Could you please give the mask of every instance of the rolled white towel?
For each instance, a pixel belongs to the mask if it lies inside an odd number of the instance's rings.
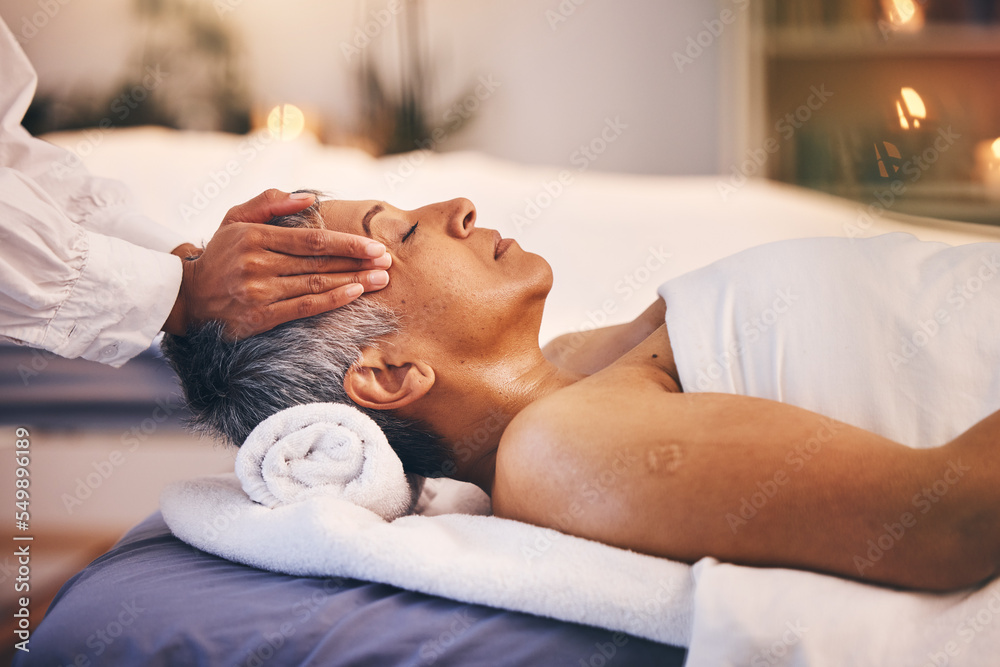
[[[314,403],[292,407],[272,415],[254,429],[240,448],[236,458],[235,470],[244,490],[252,500],[270,508],[297,502],[316,495],[331,495],[369,509],[389,521],[408,513],[413,501],[412,491],[399,459],[377,424],[369,417],[351,405],[328,403]]]

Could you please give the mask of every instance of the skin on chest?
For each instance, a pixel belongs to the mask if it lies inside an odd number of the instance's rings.
[[[679,379],[677,368],[670,343],[668,329],[664,323],[658,327],[638,345],[606,368],[587,379],[606,386],[612,384],[617,388],[630,385],[639,380],[649,380],[672,392],[682,392],[683,388]]]

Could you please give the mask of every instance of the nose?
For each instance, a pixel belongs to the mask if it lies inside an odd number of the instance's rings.
[[[471,234],[475,226],[476,214],[476,209],[474,204],[469,199],[463,198],[457,198],[447,202],[448,211],[447,225],[449,233],[459,238],[466,238]]]

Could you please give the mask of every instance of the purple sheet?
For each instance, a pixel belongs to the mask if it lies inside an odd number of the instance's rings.
[[[113,548],[67,582],[31,638],[30,653],[17,655],[14,666],[87,664],[94,665],[160,665],[261,667],[265,665],[441,665],[565,665],[569,667],[615,665],[682,666],[686,651],[620,633],[414,593],[385,585],[346,579],[322,579],[278,574],[236,564],[198,550],[174,538],[157,511],[133,529]]]

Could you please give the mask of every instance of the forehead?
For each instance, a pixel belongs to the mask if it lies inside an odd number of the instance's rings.
[[[353,201],[349,200],[328,200],[320,203],[319,209],[324,225],[327,229],[357,234],[364,234],[363,222],[365,217],[375,206],[380,205],[384,208],[385,203],[374,200]]]

